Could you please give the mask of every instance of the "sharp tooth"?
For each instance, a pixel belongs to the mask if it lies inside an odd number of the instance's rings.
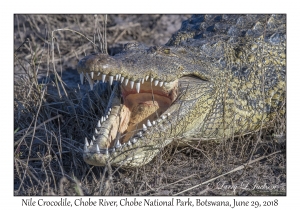
[[[144,125],[146,124],[143,124],[143,131],[146,131],[147,129],[148,128]]]
[[[163,83],[163,81],[160,81],[159,84],[160,87],[162,87]]]
[[[142,85],[144,82],[144,77],[141,81]]]
[[[83,71],[80,75],[80,79],[82,85],[83,84],[84,76]]]
[[[116,74],[116,82],[119,78],[119,74]]]
[[[109,115],[112,113],[109,111],[108,114]]]
[[[152,125],[155,125],[156,124],[155,119],[152,123]]]
[[[136,134],[140,137],[142,137],[142,132],[141,131]]]
[[[134,138],[132,140],[131,138],[131,143],[134,144],[138,141],[136,140],[138,139]]]
[[[106,76],[104,73],[102,76],[102,81],[104,84]]]
[[[146,82],[147,81],[149,77],[148,74],[145,78]]]
[[[85,146],[89,146],[89,144],[87,138],[85,138]]]
[[[120,80],[121,84],[122,83],[124,79],[123,75]]]
[[[154,84],[156,87],[159,81],[157,80],[156,81],[155,79]]]
[[[98,72],[97,76],[98,76],[102,73]]]
[[[94,72],[91,72],[90,75],[91,75],[91,79],[93,79],[94,75]]]
[[[101,118],[101,122],[102,124],[105,120],[103,116]]]
[[[168,82],[164,82],[164,86],[168,86],[170,84]]]
[[[110,113],[112,109],[110,107],[109,109]]]
[[[129,146],[131,146],[131,142],[129,140],[127,144]]]
[[[149,121],[151,120],[147,120],[147,126],[152,126],[151,122]]]
[[[150,81],[151,82],[153,82],[153,78],[151,76]]]
[[[106,155],[109,155],[108,151],[108,147],[106,150]]]
[[[167,113],[167,116],[170,116],[170,113]]]
[[[93,83],[88,73],[86,73],[86,76],[90,86],[90,89],[93,90]]]
[[[136,89],[138,94],[140,91],[140,82],[137,82],[136,85]]]
[[[113,82],[113,76],[109,76],[109,82],[111,86]]]
[[[108,115],[106,115],[106,119],[108,119]]]
[[[130,88],[133,89],[134,83],[134,81],[130,81]]]
[[[121,145],[118,139],[117,142],[115,146],[117,148],[119,148]]]
[[[161,119],[157,119],[158,124],[160,121],[161,123]]]
[[[100,119],[97,124],[97,128],[100,128],[101,126]]]
[[[96,150],[99,155],[100,151],[99,146],[97,144],[96,149]]]
[[[167,116],[163,115],[161,117],[162,120],[166,119],[166,117]]]
[[[118,80],[120,80],[122,75],[120,74],[119,73]]]
[[[94,141],[96,140],[94,136],[94,134],[92,138],[93,138],[93,142]]]
[[[128,79],[126,77],[125,81],[125,85],[126,87],[128,83]]]
[[[95,133],[96,135],[100,134],[100,131],[97,130],[97,128],[95,128]]]
[[[90,146],[93,146],[93,141],[91,139]]]

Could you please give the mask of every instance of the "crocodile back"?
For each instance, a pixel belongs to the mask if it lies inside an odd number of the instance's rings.
[[[229,14],[224,15],[218,14],[210,14],[206,15],[194,15],[189,19],[183,22],[180,29],[173,35],[166,45],[169,46],[177,45],[181,45],[185,42],[192,39],[204,39],[208,40],[213,39],[221,39],[226,41],[228,40],[232,43],[238,42],[240,40],[246,37],[250,37],[257,38],[263,36],[265,37],[266,41],[270,42],[273,44],[278,44],[281,39],[285,38],[286,34],[286,15],[282,14],[274,14],[270,15],[254,14],[241,15]]]

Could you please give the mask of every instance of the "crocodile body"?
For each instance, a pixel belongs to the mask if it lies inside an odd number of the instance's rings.
[[[90,143],[86,138],[84,149],[84,159],[88,164],[103,166],[108,162],[112,165],[128,167],[137,167],[145,164],[152,160],[161,149],[172,142],[187,143],[194,143],[200,140],[220,140],[257,130],[266,125],[277,115],[280,107],[284,106],[285,96],[286,48],[286,15],[213,15],[196,15],[183,22],[179,31],[174,34],[164,46],[147,47],[141,44],[128,44],[123,51],[113,57],[106,54],[92,54],[82,59],[78,64],[78,70],[82,80],[86,78],[93,89],[95,79],[112,84],[116,80],[112,87],[118,91],[111,99],[104,117],[99,117],[94,136]]]

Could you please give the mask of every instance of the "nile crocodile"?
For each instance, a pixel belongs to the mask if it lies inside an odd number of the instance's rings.
[[[84,159],[88,164],[100,166],[105,164],[109,161],[111,165],[130,167],[135,167],[143,165],[151,161],[162,148],[173,142],[181,144],[197,142],[201,140],[219,140],[257,130],[271,121],[278,112],[279,107],[284,106],[285,96],[286,42],[286,15],[214,15],[195,15],[183,22],[180,30],[175,33],[165,45],[149,47],[136,43],[127,44],[121,52],[113,56],[101,53],[90,55],[79,61],[77,69],[82,82],[85,77],[93,90],[95,79],[110,84],[114,89],[118,89],[114,97],[111,97],[109,108],[106,114],[99,118],[92,141],[85,139],[84,154]]]

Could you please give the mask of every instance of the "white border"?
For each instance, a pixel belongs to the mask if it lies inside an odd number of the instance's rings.
[[[297,178],[300,173],[298,159],[299,161],[299,135],[298,130],[300,105],[298,100],[299,94],[298,86],[300,77],[299,64],[299,23],[300,17],[297,10],[299,7],[296,3],[279,0],[262,0],[240,1],[219,0],[209,1],[205,0],[191,1],[176,1],[172,0],[164,1],[159,0],[147,1],[123,1],[119,0],[109,1],[64,1],[58,0],[44,1],[30,0],[24,1],[17,0],[13,1],[6,1],[5,6],[2,2],[1,11],[1,63],[1,74],[2,78],[0,85],[1,106],[0,111],[2,119],[1,122],[1,150],[0,154],[1,168],[1,198],[0,205],[5,208],[21,207],[21,197],[14,197],[13,192],[13,100],[13,14],[18,13],[126,13],[170,13],[174,14],[189,13],[287,13],[287,88],[288,92],[287,109],[287,157],[288,161],[287,166],[287,197],[277,197],[280,201],[280,209],[287,206],[299,206],[299,200],[298,196],[299,188],[299,182]],[[231,200],[234,198],[242,200],[271,200],[276,197],[207,197],[211,200]],[[47,197],[48,200],[55,200],[60,199],[57,197]],[[76,199],[76,198],[70,196],[69,200]],[[162,209],[167,207],[154,207]],[[111,197],[116,200],[121,198]]]

